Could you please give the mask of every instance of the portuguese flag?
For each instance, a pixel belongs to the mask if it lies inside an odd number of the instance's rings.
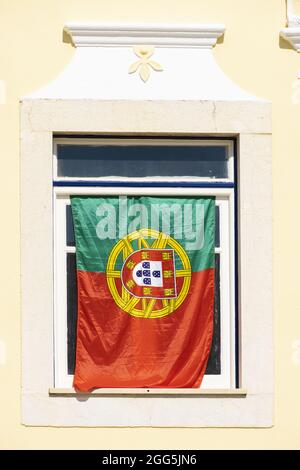
[[[78,294],[78,314],[75,373],[73,387],[80,391],[89,391],[96,388],[182,388],[200,387],[206,368],[212,341],[213,330],[214,282],[215,199],[211,197],[148,197],[144,196],[96,197],[82,197],[72,196],[71,203],[75,230]]]

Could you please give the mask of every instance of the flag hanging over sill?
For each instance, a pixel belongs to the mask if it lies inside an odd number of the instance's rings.
[[[204,376],[212,342],[213,329],[214,281],[215,198],[210,197],[88,197],[72,196],[71,203],[75,230],[78,294],[78,318],[74,388],[81,391],[89,391],[95,388],[182,388],[199,387]]]

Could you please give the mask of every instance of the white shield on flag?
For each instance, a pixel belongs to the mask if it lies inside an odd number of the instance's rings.
[[[131,253],[124,262],[122,269],[121,278],[124,288],[132,295],[139,298],[149,298],[164,299],[177,298],[174,256],[174,251],[171,249],[143,249]]]

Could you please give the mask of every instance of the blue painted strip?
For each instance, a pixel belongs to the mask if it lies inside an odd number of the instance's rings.
[[[56,187],[169,187],[174,188],[172,187],[197,188],[235,188],[235,183],[215,182],[150,182],[132,182],[110,181],[96,181],[91,180],[89,181],[53,181],[53,186]]]
[[[237,149],[237,141],[235,138],[234,143],[234,178],[236,185],[234,189],[234,230],[235,234],[234,239],[235,263],[235,327],[235,387],[239,389],[240,383],[240,365],[239,346],[240,342],[239,331],[239,242],[238,244],[239,236],[239,202],[238,183],[239,185],[238,176],[238,164],[237,160],[238,156]]]

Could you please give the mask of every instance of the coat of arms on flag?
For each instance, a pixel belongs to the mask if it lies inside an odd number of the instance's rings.
[[[191,282],[192,271],[189,257],[180,243],[172,237],[162,232],[148,228],[141,228],[120,239],[112,249],[108,258],[106,273],[108,287],[113,298],[118,307],[133,316],[148,319],[158,318],[172,314],[183,302],[188,294]]]
[[[160,250],[162,249],[145,249],[136,251],[130,255],[125,261],[122,269],[121,278],[124,288],[133,296],[141,298],[148,298],[165,299],[177,297],[174,258],[174,251],[171,249]]]

